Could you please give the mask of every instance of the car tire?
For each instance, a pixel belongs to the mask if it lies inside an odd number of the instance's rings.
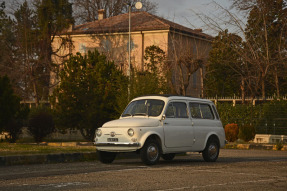
[[[101,162],[105,164],[108,164],[113,162],[116,157],[116,153],[114,152],[113,152],[97,151],[98,157],[100,161]]]
[[[162,154],[162,156],[161,156],[164,160],[169,161],[173,160],[175,156],[175,154],[174,153],[171,153],[167,154]]]
[[[152,165],[157,164],[160,158],[160,149],[159,145],[157,141],[152,139],[148,139],[140,151],[140,155],[142,162],[146,164],[147,165]]]
[[[203,152],[202,153],[203,159],[207,162],[215,162],[217,159],[218,158],[220,149],[218,140],[214,138],[210,138],[207,142],[206,146]]]

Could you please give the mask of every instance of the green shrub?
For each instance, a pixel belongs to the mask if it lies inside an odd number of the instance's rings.
[[[239,126],[242,124],[250,124],[250,123],[255,125],[258,123],[258,119],[260,115],[261,110],[261,106],[259,105],[254,106],[251,104],[236,104],[234,107],[232,104],[228,103],[218,103],[217,108],[223,125],[234,123],[238,124]]]
[[[14,143],[18,140],[19,136],[22,132],[22,128],[27,118],[29,112],[29,108],[25,106],[20,104],[20,99],[14,92],[12,86],[8,77],[7,76],[1,77],[0,75],[0,132],[4,131],[8,133],[8,135],[6,138],[9,142]]]
[[[231,123],[233,124],[227,124],[224,129],[225,129],[225,132],[226,138],[229,142],[233,142],[237,140],[238,138],[239,129],[237,124]]]
[[[253,140],[255,136],[256,132],[255,134],[255,130],[254,126],[247,124],[240,126],[239,131],[238,138],[239,138],[247,142]]]
[[[53,117],[51,110],[52,109],[50,109],[46,107],[39,107],[32,110],[29,116],[28,126],[28,130],[31,135],[32,135],[34,139],[37,143],[42,142],[44,138],[54,132],[55,128]]]

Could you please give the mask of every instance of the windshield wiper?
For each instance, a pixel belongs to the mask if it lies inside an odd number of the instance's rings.
[[[141,116],[147,116],[147,114],[145,113],[135,113],[134,116],[138,115]]]
[[[123,114],[122,117],[131,116],[133,115],[129,113],[125,113],[127,114]]]

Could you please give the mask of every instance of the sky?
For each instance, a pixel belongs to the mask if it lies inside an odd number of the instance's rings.
[[[196,28],[201,28],[204,32],[208,34],[215,35],[215,31],[209,29],[195,13],[204,14],[214,19],[217,15],[222,15],[222,10],[215,4],[218,4],[227,9],[230,10],[232,3],[230,0],[149,0],[158,4],[158,8],[157,15],[164,18],[174,22],[188,27],[193,29]],[[222,28],[227,28],[225,25],[221,25]]]
[[[223,15],[222,13],[222,9],[218,7],[217,3],[224,8],[229,10],[232,4],[232,0],[148,0],[154,2],[158,4],[158,10],[156,14],[161,17],[193,29],[203,29],[203,32],[213,36],[216,36],[218,33],[218,31],[211,30],[195,13],[203,14],[212,18],[216,18]],[[234,31],[237,29],[232,29],[231,26],[227,26],[224,24],[219,23],[220,27],[224,29],[228,28],[230,32],[241,33]],[[10,3],[20,1],[18,0],[5,0]],[[140,1],[142,0],[137,0]]]

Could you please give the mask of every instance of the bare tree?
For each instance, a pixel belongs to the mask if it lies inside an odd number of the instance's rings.
[[[213,3],[223,12],[220,17],[211,17],[204,14],[197,14],[208,27],[218,32],[226,30],[221,27],[221,26],[230,27],[242,37],[244,43],[236,45],[236,42],[232,42],[232,38],[230,38],[231,43],[235,43],[234,50],[241,58],[241,63],[228,66],[235,70],[238,74],[242,75],[242,80],[241,84],[247,86],[252,97],[260,95],[265,99],[267,90],[271,89],[270,87],[266,88],[266,82],[273,83],[276,88],[276,93],[279,98],[280,94],[280,82],[278,79],[278,67],[284,69],[282,63],[286,63],[286,42],[283,41],[286,35],[286,2],[281,0],[276,1],[260,0],[253,0],[249,1],[245,0],[240,0],[238,1],[233,1],[233,7],[242,12],[245,12],[248,16],[247,24],[229,9],[227,9],[215,2]],[[269,80],[270,76],[273,76],[274,80]],[[273,92],[269,91],[269,95]]]
[[[271,77],[273,80],[268,80],[270,84],[274,86],[276,90],[276,94],[279,98],[280,94],[280,80],[279,79],[281,75],[278,71],[278,68],[284,69],[284,63],[286,63],[286,41],[282,40],[285,39],[287,35],[286,31],[287,25],[287,14],[286,1],[278,0],[273,1],[263,0],[255,0],[249,1],[241,0],[239,1],[234,1],[233,6],[242,11],[249,11],[249,15],[245,31],[246,37],[246,42],[249,42],[249,47],[253,49],[253,54],[256,55],[254,62],[260,70],[261,74],[261,93],[263,98],[265,98],[267,89],[266,90],[267,78]]]
[[[76,23],[81,23],[90,22],[98,19],[98,10],[102,9],[106,10],[105,11],[104,15],[106,18],[129,12],[128,11],[128,7],[127,4],[131,4],[132,8],[132,12],[136,10],[134,5],[138,1],[136,0],[73,0],[74,18],[75,16]],[[140,10],[145,11],[151,13],[155,13],[157,9],[157,4],[153,3],[148,0],[142,0],[143,8]]]
[[[193,91],[198,88],[197,76],[199,73],[200,79],[199,89],[197,95],[193,93],[194,96],[199,96],[204,97],[203,86],[203,82],[204,70],[207,59],[207,56],[210,50],[211,46],[211,39],[204,39],[196,37],[186,37],[186,35],[178,33],[174,31],[175,32],[171,32],[171,47],[169,53],[169,59],[170,67],[172,78],[172,87],[173,91],[180,95],[191,95],[191,88]]]

